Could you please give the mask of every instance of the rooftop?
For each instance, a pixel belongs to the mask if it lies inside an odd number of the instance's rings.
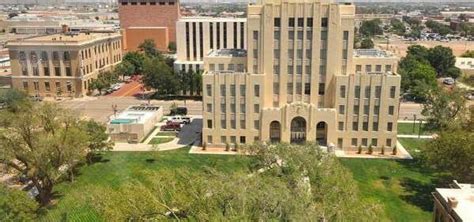
[[[191,22],[214,21],[223,21],[221,22],[229,21],[233,22],[236,21],[241,22],[245,22],[248,20],[245,18],[225,17],[218,17],[200,16],[201,17],[195,16],[197,17],[183,17],[177,22]]]
[[[13,46],[30,45],[64,45],[71,44],[73,45],[78,44],[82,44],[105,39],[116,37],[120,37],[120,34],[116,33],[75,33],[73,34],[58,34],[39,36],[12,41],[8,42],[8,46],[15,45]]]
[[[129,107],[118,115],[115,118],[111,119],[110,124],[140,124],[144,123],[154,116],[155,112],[162,108],[158,106],[141,105],[143,106],[133,106]]]
[[[474,58],[457,57],[456,60],[455,66],[461,69],[474,69]]]
[[[460,184],[455,181],[454,188],[437,188],[436,191],[438,195],[434,195],[443,198],[441,199],[437,198],[443,205],[449,209],[448,204],[448,198],[454,198],[458,203],[456,207],[452,207],[453,212],[463,221],[474,221],[474,184]]]
[[[220,49],[216,50],[212,50],[208,55],[210,57],[243,57],[247,56],[247,51],[244,49]]]
[[[377,49],[355,49],[354,52],[354,56],[357,57],[361,57],[380,58],[385,58],[394,57],[394,56],[386,51],[381,50]]]

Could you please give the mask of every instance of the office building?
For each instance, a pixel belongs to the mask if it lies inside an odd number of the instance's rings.
[[[193,17],[181,18],[177,23],[177,59],[174,66],[176,71],[201,70],[203,69],[203,59],[211,50],[224,49],[246,49],[246,30],[247,30],[245,18],[229,18]]]
[[[367,147],[372,145],[376,150],[384,146],[388,148],[396,145],[397,123],[399,106],[400,76],[396,74],[397,58],[385,52],[377,50],[353,50],[355,6],[349,3],[339,4],[324,0],[258,0],[256,4],[249,4],[247,11],[247,50],[237,49],[217,49],[204,56],[203,93],[203,142],[211,146],[222,147],[226,144],[249,143],[256,141],[299,143],[307,141],[316,141],[323,146],[331,146],[346,150],[355,150],[359,146]]]
[[[96,78],[99,73],[110,70],[121,61],[122,57],[121,44],[121,35],[116,33],[82,33],[78,34],[58,34],[36,37],[19,40],[11,41],[7,43],[11,62],[12,76],[12,87],[26,91],[29,94],[34,96],[51,97],[63,96],[78,97],[86,95],[88,91],[91,81]]]
[[[147,39],[153,39],[158,49],[162,51],[167,51],[170,43],[176,43],[176,23],[180,17],[180,5],[179,0],[119,0],[119,13],[120,25],[122,29],[124,48],[125,50],[132,51],[137,50],[140,43]]]
[[[461,222],[474,221],[474,184],[465,184],[454,181],[450,188],[438,188],[432,193],[434,201],[433,218],[433,222]]]

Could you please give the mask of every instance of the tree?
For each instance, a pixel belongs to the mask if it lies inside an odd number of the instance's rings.
[[[159,94],[166,95],[172,95],[177,93],[179,89],[179,81],[177,77],[173,72],[170,67],[165,64],[159,57],[155,57],[153,58],[149,58],[145,60],[143,76],[143,82],[145,86],[150,87],[156,90]]]
[[[364,21],[363,21],[359,31],[361,35],[369,37],[377,35],[381,35],[383,34],[383,30],[381,27],[382,23],[380,19],[372,19],[374,20]]]
[[[446,130],[439,133],[438,137],[427,143],[423,150],[423,155],[427,164],[442,172],[446,172],[452,175],[456,179],[464,183],[474,183],[474,130],[449,129],[451,130]]]
[[[28,196],[26,192],[18,190],[8,188],[0,184],[0,218],[2,218],[2,221],[34,221],[36,218],[36,212],[38,209],[38,204],[32,199]]]
[[[106,129],[108,129],[104,125],[92,120],[87,120],[89,121],[83,121],[82,124],[83,129],[87,134],[89,138],[88,151],[86,158],[87,158],[88,163],[92,163],[92,158],[99,153],[104,151],[108,151],[112,149],[114,144],[110,141],[108,140],[109,138],[108,134],[106,133]]]
[[[440,46],[436,46],[436,47],[429,49],[428,57],[427,58],[431,65],[435,68],[437,73],[438,73],[438,76],[445,76],[446,72],[449,68],[454,67],[456,61],[456,57],[454,56],[451,48],[447,47]]]
[[[445,76],[452,77],[454,79],[455,79],[459,78],[462,74],[461,70],[458,68],[454,66],[449,68],[448,68],[445,73]]]
[[[423,46],[419,45],[411,45],[413,46],[409,46],[407,50],[407,55],[409,55],[418,60],[423,60],[428,61],[429,49]]]
[[[121,75],[123,80],[124,78],[125,80],[125,76],[131,76],[135,74],[135,66],[128,61],[123,61],[115,67],[114,71],[116,74],[117,75]]]
[[[170,42],[168,46],[168,50],[171,52],[176,52],[176,43],[174,42]]]
[[[160,54],[156,47],[155,43],[153,39],[145,39],[138,47],[146,56],[150,57],[159,56]]]
[[[361,42],[361,47],[359,48],[366,49],[370,49],[374,48],[374,44],[372,40],[369,38],[364,38]]]
[[[4,151],[1,161],[18,172],[18,173],[27,177],[38,191],[37,199],[42,206],[48,205],[53,195],[53,187],[61,181],[67,178],[73,179],[74,169],[85,157],[89,143],[89,139],[87,133],[82,129],[80,121],[78,117],[70,112],[61,108],[55,104],[45,103],[29,107],[25,107],[16,112],[3,112],[0,116],[3,130],[0,131],[0,149]]]
[[[474,58],[474,50],[468,50],[462,54],[461,57]]]
[[[19,111],[20,108],[27,105],[31,105],[31,100],[29,100],[28,96],[25,92],[14,89],[7,89],[9,90],[2,91],[0,94],[0,103],[4,103],[8,110],[14,112]]]
[[[432,20],[428,20],[425,24],[426,26],[432,30],[432,32],[438,33],[441,35],[445,35],[449,34],[453,32],[449,26],[447,25],[442,24],[438,22]]]
[[[458,125],[466,120],[465,112],[466,110],[464,94],[463,90],[455,89],[452,91],[448,91],[441,89],[437,89],[428,94],[427,98],[423,105],[422,114],[427,117],[427,127],[433,129],[439,129],[443,130],[448,128],[454,125]]]
[[[391,31],[398,35],[404,35],[406,31],[406,28],[402,21],[401,21],[398,19],[394,18],[390,20],[391,26]]]
[[[117,73],[108,71],[100,73],[99,73],[97,78],[92,80],[90,86],[90,90],[98,90],[100,95],[101,93],[102,95],[102,91],[107,88],[108,88],[113,84],[117,82],[118,82],[118,78]]]
[[[129,52],[125,54],[122,60],[122,62],[127,62],[134,66],[133,67],[135,74],[142,74],[145,57],[142,53],[136,52]]]
[[[424,60],[419,60],[415,57],[409,54],[409,55],[401,60],[399,64],[399,72],[402,78],[401,84],[401,88],[403,92],[408,92],[413,95],[417,101],[423,101],[426,97],[428,92],[433,90],[437,88],[436,73],[434,69]]]

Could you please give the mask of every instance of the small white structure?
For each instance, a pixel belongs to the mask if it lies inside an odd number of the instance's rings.
[[[158,106],[148,105],[141,105],[137,106],[131,106],[121,113],[112,118],[108,123],[107,130],[113,142],[123,142],[136,143],[142,140],[150,131],[154,129],[155,124],[159,122],[163,115],[163,111],[162,107]]]
[[[450,221],[448,222],[474,221],[474,184],[468,184],[458,183],[455,179],[454,182],[451,186],[453,188],[437,188],[435,192],[433,192],[434,202],[433,221]]]

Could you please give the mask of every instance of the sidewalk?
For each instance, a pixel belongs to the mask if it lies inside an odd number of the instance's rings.
[[[419,135],[421,136],[417,135],[397,135],[397,138],[406,138],[421,139],[432,139],[435,138],[431,135]]]
[[[336,150],[335,153],[337,157],[348,158],[355,158],[376,159],[413,159],[413,158],[403,146],[402,144],[397,141],[396,148],[397,146],[397,155],[393,155],[391,154],[392,150],[389,149],[384,152],[387,154],[383,155],[379,154],[379,152],[376,153],[371,155],[364,153],[358,154],[354,152],[349,153],[342,150]]]

